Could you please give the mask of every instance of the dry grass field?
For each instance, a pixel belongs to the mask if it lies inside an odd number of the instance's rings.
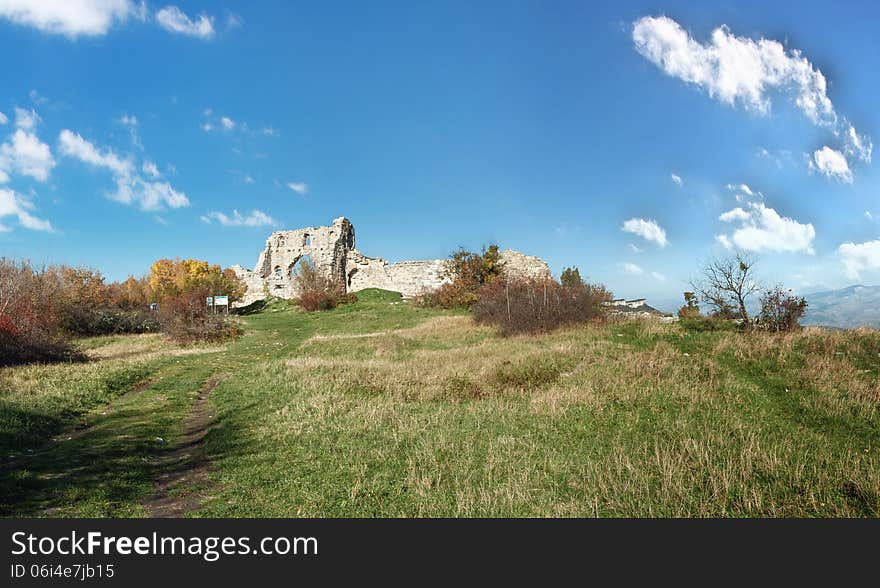
[[[242,319],[245,337],[225,347],[175,348],[154,336],[85,341],[94,363],[0,370],[5,448],[15,457],[3,462],[6,514],[52,515],[145,516],[168,466],[167,454],[177,455],[195,406],[210,407],[198,460],[207,473],[195,484],[185,475],[174,489],[186,516],[562,516],[686,516],[691,517],[880,516],[880,334],[874,331],[833,331],[811,328],[785,335],[685,331],[677,325],[631,322],[579,327],[538,336],[501,337],[462,314],[414,308],[387,292],[365,292],[358,303],[323,313],[305,313],[281,303]],[[52,421],[22,436],[8,414],[52,415]],[[66,444],[47,440],[72,429],[81,432]],[[69,466],[72,458],[89,461],[78,469]],[[212,377],[210,396],[198,393]]]

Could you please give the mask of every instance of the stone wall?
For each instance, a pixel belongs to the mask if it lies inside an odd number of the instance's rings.
[[[543,260],[535,256],[527,255],[511,249],[499,251],[499,259],[503,264],[504,269],[508,276],[515,278],[543,280],[551,278],[551,274],[548,264]]]
[[[269,237],[254,269],[250,270],[237,266],[231,267],[247,286],[246,296],[237,305],[242,306],[264,299],[267,295],[289,299],[298,296],[292,271],[301,260],[308,258],[322,274],[336,281],[349,293],[369,288],[378,288],[399,292],[405,296],[410,297],[435,289],[448,280],[444,276],[445,260],[406,261],[390,264],[382,258],[367,256],[355,249],[354,227],[345,217],[334,219],[331,226],[273,232]],[[550,276],[549,266],[543,260],[511,250],[500,251],[500,257],[510,276],[540,279]]]

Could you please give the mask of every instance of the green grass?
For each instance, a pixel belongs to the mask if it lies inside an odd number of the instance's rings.
[[[154,336],[84,341],[83,347],[101,359],[89,364],[0,369],[0,437],[16,458],[4,461],[0,480],[5,515],[140,516],[164,468],[162,456],[179,438],[199,388],[214,374],[229,373],[209,397],[216,418],[204,445],[212,465],[203,505],[192,516],[880,516],[880,335],[876,332],[829,332],[812,329],[786,336],[713,331],[696,332],[665,325],[636,322],[568,330],[541,336],[503,339],[459,313],[417,308],[386,291],[364,291],[355,303],[324,313],[306,313],[280,300],[240,319],[246,335],[221,349],[161,349]],[[46,445],[52,434],[88,423],[84,434]],[[48,420],[15,420],[21,413],[46,416]],[[129,394],[133,384],[148,379],[152,384]]]

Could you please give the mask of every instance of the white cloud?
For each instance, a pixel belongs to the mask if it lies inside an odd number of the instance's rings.
[[[682,178],[678,175],[674,173],[670,174],[671,181],[680,187],[683,186],[683,182]]]
[[[859,135],[853,126],[849,124],[849,128],[846,131],[846,145],[845,150],[848,155],[857,157],[862,160],[870,163],[872,155],[872,151],[873,145],[871,141],[867,136]]]
[[[144,211],[161,211],[167,206],[172,209],[184,207],[190,204],[185,194],[176,190],[166,182],[156,182],[146,181],[138,176],[127,178],[117,178],[117,192],[110,195],[113,199],[125,204],[136,204]]]
[[[261,132],[265,135],[269,136],[276,137],[280,136],[280,132],[276,129],[274,127],[268,126],[263,128]]]
[[[15,126],[20,129],[27,130],[33,130],[40,119],[36,112],[32,109],[25,109],[17,107],[15,109]]]
[[[8,123],[8,117],[2,112],[0,112],[0,125],[4,125]]]
[[[764,114],[770,111],[771,101],[770,94],[777,91],[790,93],[797,107],[814,123],[831,124],[838,122],[832,102],[827,95],[827,83],[824,75],[795,49],[788,51],[777,41],[765,39],[755,40],[734,35],[723,25],[712,32],[711,40],[705,44],[698,42],[674,20],[662,16],[641,18],[634,23],[632,35],[637,50],[666,73],[704,89],[712,97],[728,105],[741,105],[747,109]]]
[[[309,189],[307,184],[303,182],[288,182],[286,185],[289,189],[297,193],[297,194],[304,195],[308,193]]]
[[[226,130],[230,130],[234,129],[236,125],[235,121],[230,118],[226,116],[222,116],[220,120],[222,127]]]
[[[41,182],[45,182],[48,178],[50,172],[56,164],[48,145],[40,141],[35,134],[18,129],[9,140],[0,145],[0,171],[2,175],[0,182],[8,180],[11,172],[31,177]]]
[[[122,158],[111,150],[102,150],[76,133],[66,129],[59,134],[59,143],[62,154],[79,160],[92,166],[108,170],[113,174],[116,184],[116,192],[109,194],[113,200],[126,204],[135,204],[145,211],[159,211],[166,207],[173,208],[185,207],[190,204],[185,194],[174,189],[169,183],[145,180],[137,172],[132,160]],[[158,177],[151,172],[159,172],[151,162],[144,162],[143,170],[154,178]]]
[[[155,163],[150,161],[145,161],[142,166],[143,172],[149,176],[155,179],[161,177],[161,174],[158,169]]]
[[[239,226],[255,227],[266,226],[274,226],[280,224],[279,222],[260,210],[253,209],[246,217],[234,209],[231,217],[225,213],[214,211],[207,214],[201,217],[202,221],[210,224],[212,221],[216,221],[222,226],[226,227]]]
[[[143,20],[144,12],[144,4],[137,5],[131,0],[0,0],[0,17],[21,25],[31,26],[43,32],[62,35],[72,38],[80,36],[102,36],[117,22],[123,22],[131,16]]]
[[[721,215],[718,219],[727,222],[737,222],[741,225],[730,235],[719,235],[715,238],[727,248],[739,248],[746,251],[803,252],[814,254],[812,244],[815,234],[814,225],[800,223],[790,218],[780,216],[777,211],[759,202],[747,203],[747,210],[736,208]]]
[[[212,123],[208,122],[200,123],[200,127],[203,131],[207,132],[211,132],[212,131],[214,127],[213,127]]]
[[[726,222],[741,221],[745,221],[752,217],[751,215],[740,207],[737,207],[719,216],[719,220]]]
[[[641,253],[644,251],[643,250],[634,244],[630,243],[628,246],[633,253]]]
[[[41,219],[32,215],[29,211],[33,209],[33,205],[23,197],[12,190],[0,188],[0,219],[6,217],[13,216],[17,218],[20,225],[25,228],[42,231],[52,231],[51,223],[47,220]],[[0,225],[0,232],[8,232],[10,228]]]
[[[635,264],[631,263],[623,263],[620,267],[623,272],[627,274],[634,275],[640,275],[644,274],[644,270],[639,266]]]
[[[843,154],[825,145],[824,147],[814,152],[813,157],[808,164],[811,170],[818,171],[829,178],[836,179],[845,183],[853,183],[853,176],[846,159]]]
[[[650,275],[651,277],[660,282],[664,282],[664,283],[668,281],[668,279],[664,274],[657,272],[651,272]]]
[[[203,40],[208,40],[212,39],[215,33],[214,24],[214,18],[202,13],[195,21],[188,16],[179,8],[171,4],[163,8],[156,13],[156,19],[161,27],[170,32],[199,38]]]
[[[136,127],[139,123],[138,118],[133,115],[124,114],[119,120],[119,122],[126,126],[132,127]]]
[[[45,105],[49,103],[49,99],[41,95],[35,89],[31,89],[29,93],[29,97],[32,102],[38,105]]]
[[[741,192],[749,196],[754,196],[754,193],[750,187],[746,184],[727,184],[727,188],[732,191],[736,191]]]
[[[857,244],[852,242],[841,244],[837,250],[844,264],[844,270],[847,277],[859,281],[861,272],[867,270],[880,270],[880,239]]]
[[[637,235],[649,241],[654,241],[661,247],[665,247],[668,243],[665,230],[658,225],[655,220],[647,220],[639,218],[626,220],[620,230]]]
[[[233,13],[228,13],[226,21],[226,26],[227,30],[241,27],[244,23],[243,17]]]
[[[130,176],[133,172],[133,162],[128,159],[123,159],[111,150],[102,152],[90,142],[86,140],[81,136],[65,128],[59,135],[59,148],[63,155],[75,158],[94,166],[107,169],[119,176]]]
[[[747,110],[761,114],[770,113],[773,95],[787,95],[799,110],[814,124],[831,128],[836,136],[844,136],[846,154],[870,162],[872,145],[869,138],[858,134],[854,127],[843,117],[839,117],[827,92],[827,82],[824,74],[796,49],[788,50],[778,41],[761,38],[757,40],[733,35],[724,24],[713,31],[708,42],[702,43],[696,40],[673,19],[661,17],[644,17],[634,22],[631,34],[637,51],[667,74],[703,89],[712,97],[729,106],[741,106]]]

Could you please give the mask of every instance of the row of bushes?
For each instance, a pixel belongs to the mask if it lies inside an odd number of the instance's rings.
[[[223,317],[209,315],[205,303],[205,296],[223,292],[234,302],[245,289],[232,272],[197,260],[161,260],[154,265],[149,276],[140,279],[131,277],[123,282],[106,283],[103,276],[95,270],[65,266],[36,267],[28,262],[1,258],[0,263],[0,365],[6,365],[80,358],[69,341],[73,337],[163,331],[176,340],[186,342],[224,338],[234,333]],[[149,302],[159,302],[160,313],[150,312]]]
[[[605,316],[608,303],[612,297],[610,292],[602,286],[581,283],[569,285],[563,285],[551,279],[541,280],[520,280],[500,279],[485,285],[478,290],[475,303],[470,307],[477,323],[495,326],[502,335],[545,332],[565,326],[602,320]]]
[[[681,326],[687,330],[700,331],[732,330],[738,328],[742,330],[761,330],[773,332],[788,332],[800,328],[800,321],[806,312],[808,304],[804,298],[794,295],[792,290],[777,286],[763,292],[759,298],[760,308],[758,315],[742,318],[728,308],[714,309],[704,316],[701,312],[697,295],[692,292],[684,292],[685,304],[678,311]]]

